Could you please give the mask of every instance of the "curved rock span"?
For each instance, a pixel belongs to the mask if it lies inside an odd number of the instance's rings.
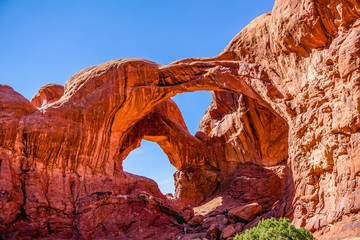
[[[144,59],[122,59],[87,68],[72,76],[64,86],[50,84],[43,86],[30,102],[7,85],[0,85],[0,235],[5,238],[65,238],[82,239],[105,238],[138,239],[172,239],[182,234],[185,219],[200,236],[227,238],[254,225],[262,218],[286,216],[298,227],[303,226],[314,233],[318,239],[339,239],[360,236],[360,6],[357,0],[326,1],[299,0],[295,1],[277,0],[272,11],[257,18],[239,33],[219,56],[212,58],[184,59],[165,66]],[[149,179],[123,172],[122,163],[130,152],[140,146],[141,139],[157,142],[178,171],[174,174],[177,200],[169,199],[161,194],[155,182]],[[213,91],[213,100],[200,124],[199,130],[194,137],[188,131],[179,109],[170,98],[179,93],[199,90]]]

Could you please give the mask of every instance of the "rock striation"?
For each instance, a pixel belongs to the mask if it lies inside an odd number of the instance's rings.
[[[84,239],[109,238],[134,239],[171,239],[181,235],[183,227],[176,219],[187,211],[187,221],[199,226],[196,230],[208,235],[226,238],[254,225],[262,218],[286,216],[297,226],[303,226],[314,233],[318,239],[340,239],[360,236],[360,2],[356,0],[329,1],[325,0],[277,0],[272,11],[257,18],[241,31],[218,57],[180,60],[165,66],[143,59],[119,59],[85,69],[72,76],[64,86],[52,84],[43,86],[30,102],[8,86],[0,85],[0,235],[4,238],[63,238]],[[138,147],[143,138],[158,143],[178,171],[174,174],[177,200],[169,199],[162,195],[153,180],[123,172],[122,163],[130,152]],[[179,109],[170,98],[179,93],[198,90],[213,90],[213,100],[200,124],[199,130],[194,137],[188,131]],[[223,200],[219,206],[201,217],[185,205],[198,206],[220,196]]]

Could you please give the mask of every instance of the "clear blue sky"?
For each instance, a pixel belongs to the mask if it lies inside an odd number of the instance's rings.
[[[76,71],[117,58],[145,58],[163,64],[167,64],[176,60],[191,57],[209,57],[218,55],[227,45],[234,36],[254,18],[272,9],[275,0],[225,0],[221,1],[207,0],[160,1],[114,0],[63,0],[59,1],[41,0],[0,0],[0,84],[7,84],[30,100],[40,87],[48,83],[64,84]],[[156,144],[144,141],[142,147],[132,152],[124,163],[125,170],[137,174],[150,177],[158,182],[160,189],[164,192],[174,192],[172,175],[175,170],[169,163],[166,156]],[[211,101],[210,92],[198,92],[194,93],[181,94],[174,97],[180,108],[190,131],[193,135],[197,131],[199,122]]]

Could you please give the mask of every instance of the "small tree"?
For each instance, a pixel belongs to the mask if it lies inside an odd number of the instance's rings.
[[[176,220],[178,224],[182,224],[186,222],[184,218],[180,215],[179,214],[176,218]]]
[[[278,222],[275,218],[270,218],[272,219],[268,219],[260,221],[257,226],[251,229],[247,230],[242,234],[235,237],[234,240],[276,240],[280,239],[291,240],[316,240],[306,229],[302,227],[303,228],[296,229],[294,225],[292,225],[289,219],[285,218],[280,218]]]

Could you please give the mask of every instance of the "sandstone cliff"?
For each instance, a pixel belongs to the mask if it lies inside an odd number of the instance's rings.
[[[320,239],[337,239],[360,236],[360,96],[360,3],[355,0],[330,1],[326,0],[277,0],[272,12],[258,17],[239,33],[219,56],[212,58],[184,59],[165,66],[144,59],[127,59],[115,60],[82,70],[70,78],[64,87],[55,84],[45,85],[30,102],[8,86],[0,85],[0,235],[6,238],[45,238],[49,237],[83,239],[107,237],[126,239],[170,239],[182,230],[175,220],[176,216],[190,214],[183,206],[187,204],[196,206],[220,196],[223,203],[203,218],[195,216],[191,221],[202,231],[209,229],[210,234],[223,230],[225,235],[255,225],[260,217],[287,216],[297,226],[304,226]],[[142,139],[157,142],[178,170],[175,174],[177,202],[163,196],[152,180],[127,173],[122,170],[122,162],[131,151],[139,146]],[[213,90],[213,100],[200,124],[199,130],[194,137],[189,133],[178,108],[170,98],[178,93],[198,90]],[[231,209],[231,215],[224,216],[225,209]],[[218,223],[217,230],[210,223]]]

